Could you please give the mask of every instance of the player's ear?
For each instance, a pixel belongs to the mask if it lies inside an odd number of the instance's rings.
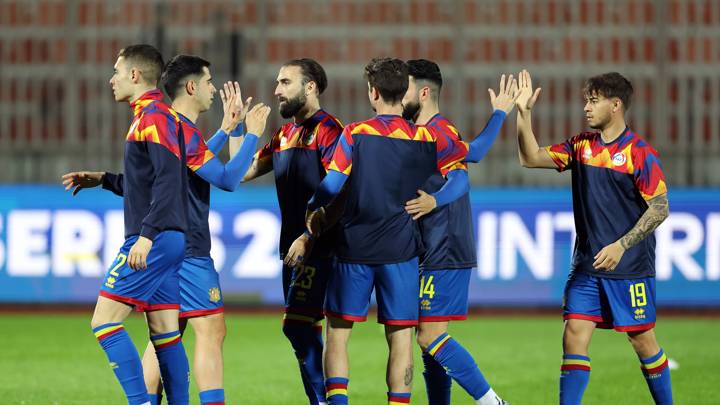
[[[306,92],[306,96],[312,94],[316,89],[316,83],[313,81],[309,81],[305,86]]]
[[[131,80],[134,84],[138,84],[140,82],[141,78],[141,72],[138,68],[132,67],[130,71],[130,76]]]
[[[194,95],[196,85],[194,80],[188,80],[185,84],[185,91],[186,91],[188,95]]]

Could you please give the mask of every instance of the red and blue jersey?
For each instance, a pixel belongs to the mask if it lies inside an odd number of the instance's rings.
[[[210,183],[195,172],[216,156],[209,150],[202,134],[193,122],[181,114],[178,114],[182,123],[183,130],[186,146],[187,160],[189,204],[188,217],[188,231],[186,235],[186,257],[210,257],[211,240],[208,221],[210,208]]]
[[[345,127],[329,168],[349,176],[348,193],[345,210],[340,222],[343,234],[338,247],[338,258],[346,263],[381,264],[405,262],[423,253],[424,249],[418,226],[404,209],[406,201],[415,198],[417,192],[434,173],[438,172],[438,166],[450,168],[462,161],[465,154],[454,148],[467,149],[464,145],[450,143],[445,139],[438,139],[436,133],[423,127],[418,127],[396,115],[379,115],[371,119],[351,124]]]
[[[144,94],[131,104],[134,117],[126,138],[124,161],[125,173],[123,180],[124,217],[126,238],[137,234],[152,239],[159,233],[166,230],[187,231],[187,175],[185,169],[185,150],[184,139],[178,136],[178,116],[162,101],[163,93],[156,89]]]
[[[595,270],[592,265],[595,255],[604,247],[618,240],[633,228],[648,207],[647,201],[668,191],[657,151],[627,127],[618,138],[610,143],[604,143],[599,133],[593,132],[582,133],[562,143],[545,147],[560,172],[571,168],[574,216],[577,235],[572,262],[572,270],[591,274],[601,277],[627,279],[642,278],[654,275],[655,243],[654,235],[649,236],[626,251],[614,271]]]
[[[477,262],[472,214],[469,196],[466,192],[462,197],[448,204],[438,207],[420,219],[419,224],[425,251],[421,258],[420,268],[429,270],[436,269],[462,269],[475,267]],[[467,171],[467,166],[463,161],[467,152],[467,145],[463,143],[457,130],[452,123],[440,114],[436,114],[424,125],[418,127],[426,127],[438,141],[438,159],[437,166],[438,172],[432,175],[423,187],[424,192],[432,193],[437,192],[447,181],[446,177],[447,173],[453,170],[462,170]]]
[[[328,170],[343,126],[338,119],[321,109],[300,124],[289,122],[276,131],[272,138],[256,155],[257,160],[272,159],[277,194],[282,220],[280,241],[279,245],[280,257],[284,257],[293,241],[305,232],[305,217],[306,203],[313,195]],[[312,257],[320,258],[331,256],[337,235],[337,230],[328,230],[316,242],[313,248]]]

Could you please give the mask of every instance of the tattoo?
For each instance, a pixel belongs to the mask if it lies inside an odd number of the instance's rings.
[[[412,385],[413,377],[413,366],[411,365],[406,368],[404,379],[405,386],[409,387]]]
[[[621,246],[626,250],[635,245],[644,239],[649,235],[666,219],[669,214],[669,208],[667,194],[662,194],[648,201],[649,207],[630,231],[620,239]]]

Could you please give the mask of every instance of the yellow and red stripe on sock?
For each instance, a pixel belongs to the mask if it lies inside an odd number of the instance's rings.
[[[96,330],[94,330],[94,334],[99,342],[106,338],[110,336],[120,332],[124,330],[123,324],[109,324],[100,327]]]
[[[563,359],[563,363],[561,366],[561,371],[580,370],[587,371],[591,371],[590,360],[574,359]]]
[[[348,396],[347,383],[331,383],[326,385],[326,396],[329,397],[336,395],[341,395]]]
[[[171,333],[154,336],[151,337],[151,340],[155,348],[156,349],[160,349],[177,344],[181,341],[181,335],[179,331],[171,332]]]
[[[668,360],[664,352],[657,361],[647,364],[642,364],[641,368],[645,374],[657,374],[661,373],[664,369],[668,367]]]
[[[428,348],[428,352],[431,356],[435,356],[435,355],[447,342],[452,337],[449,335],[445,335],[445,336],[430,347]]]

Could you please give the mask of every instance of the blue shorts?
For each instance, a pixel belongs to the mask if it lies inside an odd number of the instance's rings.
[[[175,231],[163,231],[156,236],[147,257],[147,268],[143,270],[132,270],[127,263],[127,255],[139,236],[132,236],[126,239],[116,259],[111,266],[103,281],[100,296],[135,306],[137,310],[148,311],[166,309],[179,309],[180,305],[179,282],[178,274],[184,257],[185,247],[185,236],[183,232]]]
[[[309,323],[314,324],[323,319],[323,308],[329,275],[333,268],[334,258],[318,258],[309,260],[306,264],[293,267],[283,266],[283,286],[285,302],[285,309],[284,324],[298,323],[303,324]]]
[[[621,332],[650,330],[655,326],[656,317],[655,298],[655,277],[650,277],[635,279],[614,279],[602,278],[582,273],[571,273],[566,284],[564,298],[564,319],[580,319],[594,321],[599,328],[609,329],[613,328]]]
[[[464,269],[450,269],[424,270],[420,272],[419,317],[420,322],[441,322],[453,320],[467,320],[468,304],[468,294],[470,278],[472,274],[472,268]]]
[[[215,314],[223,312],[224,308],[221,290],[219,284],[219,277],[211,257],[186,257],[183,262],[182,266],[179,273],[180,280],[179,284],[180,290],[180,318],[186,318],[195,317]]]
[[[378,322],[388,325],[417,325],[419,313],[418,308],[419,281],[418,272],[418,259],[414,258],[405,262],[389,264],[369,265],[338,262],[330,276],[325,303],[325,315],[355,322],[361,322],[366,320],[370,304],[371,292],[375,289],[378,311]]]

